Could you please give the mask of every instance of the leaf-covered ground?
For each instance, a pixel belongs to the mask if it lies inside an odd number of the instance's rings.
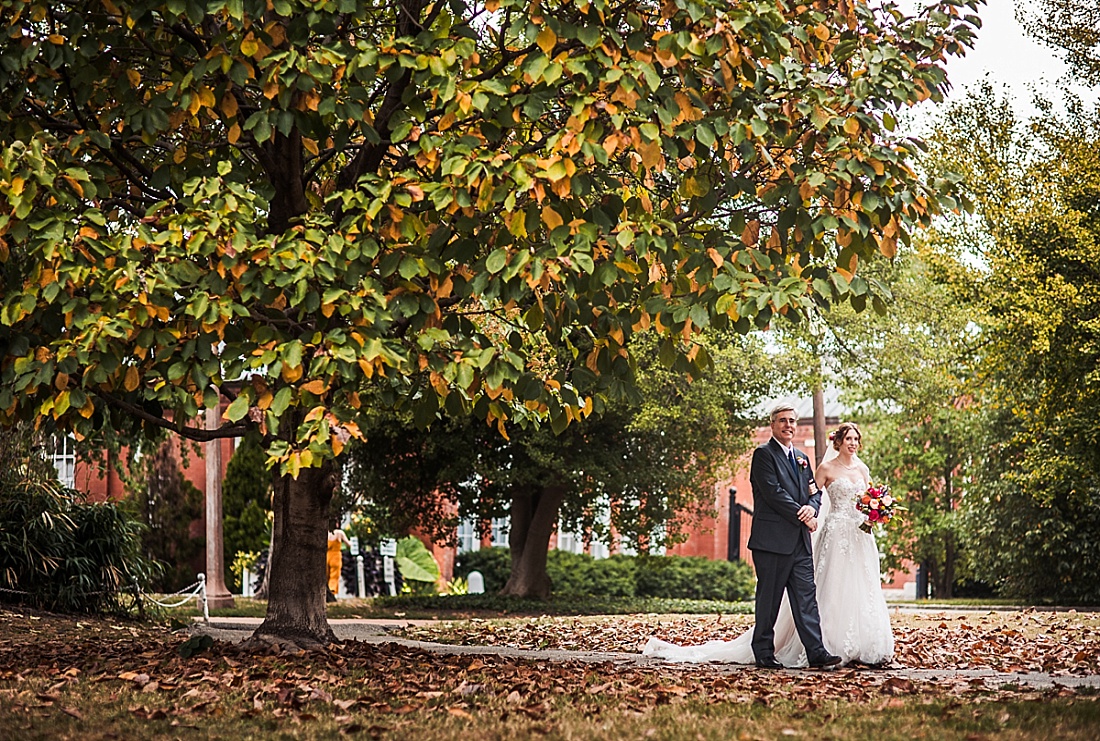
[[[1100,613],[1018,611],[1004,612],[893,612],[892,620],[895,636],[895,667],[943,669],[990,669],[1007,672],[1039,672],[1067,675],[1100,675]],[[406,638],[464,645],[495,645],[521,648],[637,652],[650,635],[680,644],[696,644],[715,639],[731,640],[752,627],[753,617],[744,615],[680,616],[554,617],[498,620],[468,620],[405,628],[398,633]]]
[[[538,737],[569,739],[766,739],[789,737],[847,739],[990,738],[1095,738],[1100,730],[1100,694],[1092,690],[1056,689],[1040,691],[968,681],[918,681],[876,671],[770,672],[753,669],[731,672],[708,667],[536,661],[494,656],[443,655],[387,644],[346,643],[323,654],[247,653],[235,645],[218,643],[192,657],[181,657],[189,635],[163,627],[0,610],[0,739],[198,738],[334,738],[346,735],[366,738],[511,739]],[[605,649],[637,644],[639,628],[658,627],[669,638],[704,637],[718,631],[738,632],[743,621],[653,616],[575,620],[475,622],[450,628],[447,636],[500,644],[512,636],[537,645],[539,633],[560,643]],[[1069,654],[1052,646],[1086,639],[1095,650],[1096,621],[1075,616],[1045,618],[1016,614],[1021,637],[1010,636],[1011,652],[1039,663]],[[972,646],[1009,630],[998,615],[962,620],[934,618],[917,627],[899,626],[899,633],[927,633],[925,641]],[[1066,672],[1088,662],[1066,663]],[[1030,638],[1035,650],[1022,647]]]

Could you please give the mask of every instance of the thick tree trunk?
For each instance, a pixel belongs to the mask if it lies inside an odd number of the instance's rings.
[[[268,570],[270,575],[266,618],[253,634],[254,639],[292,643],[304,648],[315,648],[337,641],[326,618],[326,558],[328,523],[328,509],[335,487],[331,463],[319,468],[303,469],[296,480],[286,475],[278,479],[275,484],[273,537]]]
[[[550,594],[551,585],[546,569],[549,540],[557,521],[559,510],[565,494],[564,488],[560,486],[549,486],[538,489],[514,493],[511,506],[511,518],[509,540],[511,555],[511,571],[509,580],[501,591],[503,595],[532,598],[546,599]]]

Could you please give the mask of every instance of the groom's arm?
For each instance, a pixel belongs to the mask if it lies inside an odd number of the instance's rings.
[[[754,451],[750,472],[750,481],[755,497],[764,499],[769,507],[778,514],[796,524],[802,524],[798,516],[801,506],[792,494],[780,483],[774,457],[766,449],[759,448]]]

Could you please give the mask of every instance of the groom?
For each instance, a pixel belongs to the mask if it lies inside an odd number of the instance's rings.
[[[830,654],[823,646],[814,578],[810,533],[816,530],[821,494],[811,473],[807,456],[792,446],[798,419],[796,412],[789,404],[778,404],[770,411],[772,439],[755,450],[750,469],[750,479],[754,501],[754,510],[748,548],[752,550],[757,576],[755,611],[756,617],[752,645],[757,667],[773,669],[784,668],[775,658],[774,629],[784,591],[788,594],[796,629],[807,654],[809,665],[816,668],[831,667],[841,662],[840,657]]]

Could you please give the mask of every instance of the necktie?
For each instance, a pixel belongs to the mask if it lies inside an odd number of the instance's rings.
[[[795,456],[792,449],[788,455],[788,459],[790,464],[796,480],[800,479],[799,478],[799,474],[798,467]]]

